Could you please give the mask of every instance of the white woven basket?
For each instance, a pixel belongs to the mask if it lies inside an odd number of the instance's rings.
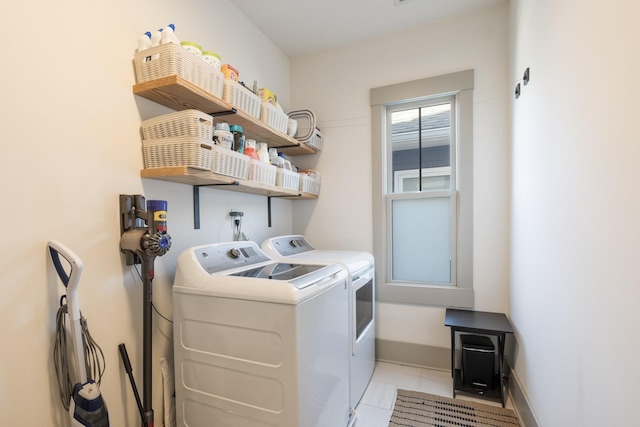
[[[316,128],[310,138],[304,141],[300,141],[319,150],[322,150],[323,145],[323,141],[322,134],[319,129]]]
[[[275,106],[269,103],[263,102],[261,107],[260,120],[264,123],[273,128],[281,132],[286,134],[287,130],[289,116],[282,112]]]
[[[250,167],[249,180],[275,186],[276,181],[276,177],[277,167],[261,161],[253,159],[250,159]]]
[[[223,92],[224,75],[213,66],[189,52],[181,46],[170,43],[136,53],[134,57],[136,76],[136,83],[142,83],[160,78],[177,75],[185,79],[221,99]]]
[[[241,179],[247,179],[249,175],[249,157],[245,155],[232,150],[215,145],[212,145],[212,152],[211,171],[218,174],[229,176]]]
[[[261,99],[250,90],[244,87],[237,82],[230,79],[224,79],[223,98],[224,101],[252,116],[259,120],[260,116]]]
[[[145,168],[152,168],[178,166],[185,166],[199,169],[210,170],[212,162],[212,145],[210,140],[194,137],[180,137],[176,138],[167,138],[143,140],[143,155]]]
[[[203,138],[211,141],[213,136],[213,120],[210,115],[194,109],[189,109],[160,116],[146,120],[141,123],[144,139],[169,138],[174,137],[190,136]]]
[[[318,195],[320,190],[320,179],[315,178],[305,174],[299,174],[300,176],[299,190],[302,192]]]
[[[291,111],[288,115],[288,117],[297,121],[297,130],[294,136],[297,140],[315,148],[320,151],[323,145],[322,134],[317,127],[317,122],[315,114],[312,110],[305,109],[301,110]]]
[[[277,186],[292,190],[299,190],[300,175],[296,172],[291,171],[287,169],[277,168],[276,185]]]

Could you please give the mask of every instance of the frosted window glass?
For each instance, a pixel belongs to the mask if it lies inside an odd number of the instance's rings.
[[[450,208],[450,197],[436,197],[434,198],[404,199],[392,200],[392,280],[416,282],[441,283],[451,283]]]

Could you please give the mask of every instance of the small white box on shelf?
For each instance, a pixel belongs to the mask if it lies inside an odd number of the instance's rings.
[[[267,163],[258,160],[250,159],[250,169],[249,180],[269,185],[275,186],[276,182],[277,167]]]
[[[141,125],[144,139],[170,138],[175,137],[190,136],[203,138],[211,141],[213,136],[213,120],[211,116],[198,110],[191,109],[190,109],[167,114],[150,119],[142,121]]]
[[[278,107],[267,102],[263,102],[261,107],[260,120],[264,123],[273,128],[285,134],[287,133],[287,129],[288,123],[289,118],[287,114],[283,113]]]
[[[276,185],[283,188],[293,190],[299,190],[300,175],[296,172],[287,169],[281,168],[277,168]]]
[[[210,170],[212,162],[212,146],[211,141],[203,138],[191,137],[178,137],[176,138],[164,138],[143,140],[143,150],[144,168],[151,168],[181,166],[191,167],[197,169]]]
[[[318,195],[320,190],[320,179],[310,176],[306,174],[300,174],[300,179],[299,190],[302,192]]]
[[[216,145],[212,145],[212,149],[211,172],[218,174],[243,179],[247,179],[249,175],[249,157],[243,154]]]
[[[224,79],[223,98],[224,101],[252,116],[259,120],[260,116],[261,99],[250,90],[237,82],[230,79]]]

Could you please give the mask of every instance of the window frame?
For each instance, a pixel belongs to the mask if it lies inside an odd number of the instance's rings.
[[[384,302],[471,308],[474,304],[473,277],[473,101],[474,69],[371,89],[370,94],[372,137],[373,202],[373,244],[376,261],[376,289],[378,300]],[[456,281],[451,284],[420,284],[392,281],[390,277],[391,244],[388,232],[391,221],[389,207],[391,185],[389,181],[390,151],[387,146],[387,110],[401,104],[407,104],[447,96],[455,96],[455,120],[451,123],[455,128],[455,149],[451,151],[455,158],[451,163],[452,182],[456,183],[453,205],[457,213],[455,238],[450,242],[455,249],[456,267],[452,274]]]
[[[398,193],[404,192],[404,179],[411,178],[424,178],[446,176],[451,176],[451,166],[442,166],[444,167],[422,168],[422,174],[418,174],[418,169],[407,169],[399,170],[394,172],[393,183],[394,181],[393,188],[396,188]]]

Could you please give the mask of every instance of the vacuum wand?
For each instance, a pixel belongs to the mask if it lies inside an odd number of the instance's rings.
[[[163,256],[171,247],[171,238],[167,233],[167,202],[159,200],[148,200],[144,211],[145,199],[140,195],[131,196],[127,195],[120,195],[121,230],[121,238],[120,245],[121,251],[127,255],[127,265],[140,263],[143,283],[143,403],[145,419],[143,427],[153,427],[154,417],[152,405],[152,282],[154,275],[154,261],[157,256]],[[145,222],[146,226],[142,226],[141,222]]]

